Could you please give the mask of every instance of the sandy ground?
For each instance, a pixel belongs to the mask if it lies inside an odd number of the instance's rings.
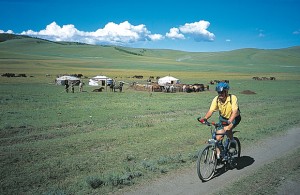
[[[116,194],[131,195],[139,195],[143,194],[156,195],[179,195],[186,194],[190,195],[209,194],[218,191],[230,183],[246,175],[251,173],[260,167],[293,150],[300,147],[300,127],[296,128],[293,128],[288,131],[282,136],[272,137],[272,139],[265,140],[255,145],[244,149],[242,147],[241,163],[239,168],[222,173],[211,180],[203,183],[198,177],[196,171],[196,164],[194,167],[177,172],[168,174],[154,181],[127,191],[123,189]],[[298,194],[300,191],[300,184],[287,180],[278,190],[278,194]],[[272,152],[274,148],[276,148],[276,152]],[[218,186],[217,190],[215,186]]]

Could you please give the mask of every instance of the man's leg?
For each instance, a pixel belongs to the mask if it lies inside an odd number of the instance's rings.
[[[220,154],[221,152],[219,148],[217,146],[216,150],[217,154],[217,158],[220,159]],[[222,135],[216,135],[216,139],[219,141],[221,141],[222,140],[224,136]],[[217,131],[218,134],[222,134],[226,132],[222,129]]]
[[[229,130],[227,130],[227,135],[230,141],[230,148],[236,148],[236,141],[234,140],[233,133],[232,132],[234,128],[233,128]]]

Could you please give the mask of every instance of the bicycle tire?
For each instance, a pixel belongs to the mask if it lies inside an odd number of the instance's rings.
[[[236,140],[238,150],[237,148],[237,155],[235,159],[236,163],[235,167],[239,166],[238,165],[241,154],[241,145],[240,140],[236,137],[233,138]]]
[[[235,141],[236,141],[238,150],[237,151],[237,159],[239,160],[241,153],[241,145],[240,140],[236,137],[234,137]]]
[[[211,145],[207,145],[203,150],[199,151],[197,161],[197,173],[199,178],[204,182],[210,180],[214,175],[217,163],[217,161],[215,151]]]
[[[232,156],[231,155],[231,160],[229,164],[230,168],[233,169],[237,167],[238,165],[241,153],[241,144],[238,138],[236,137],[234,137],[234,138],[236,142],[236,146],[235,150],[236,150]]]

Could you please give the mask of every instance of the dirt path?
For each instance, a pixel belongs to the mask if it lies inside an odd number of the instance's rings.
[[[172,173],[144,186],[141,186],[133,190],[125,192],[121,192],[121,194],[131,195],[150,194],[157,195],[161,194],[166,195],[183,194],[187,194],[191,195],[196,194],[207,194],[215,192],[221,189],[226,186],[230,182],[232,182],[232,178],[237,179],[250,173],[262,166],[285,154],[290,151],[300,147],[300,127],[291,129],[286,133],[282,136],[273,137],[265,141],[262,141],[254,146],[242,149],[241,161],[241,165],[238,169],[230,170],[224,173],[217,176],[210,181],[204,183],[200,181],[197,175],[196,170],[196,164],[194,167],[185,170],[180,173]],[[215,187],[215,186],[219,186],[219,188],[212,191]],[[276,152],[274,152],[274,148],[276,148]],[[296,186],[299,190],[300,187]]]

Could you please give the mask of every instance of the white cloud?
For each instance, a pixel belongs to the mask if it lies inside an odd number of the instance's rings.
[[[25,35],[34,36],[38,37],[55,41],[75,41],[82,42],[82,40],[78,40],[78,37],[84,37],[86,33],[81,31],[77,30],[74,25],[70,24],[66,25],[64,25],[61,27],[54,22],[53,22],[45,27],[47,28],[38,32],[35,32],[31,30],[25,31],[24,31],[20,34]]]
[[[178,28],[171,28],[169,32],[170,33],[166,33],[166,37],[173,39],[185,39],[184,35],[180,33]]]
[[[215,35],[207,30],[207,29],[210,25],[211,24],[207,21],[201,20],[199,22],[189,23],[187,23],[179,28],[179,29],[182,33],[191,35],[194,39],[196,41],[214,41],[215,37]]]
[[[111,22],[105,25],[106,26],[102,29],[98,29],[97,31],[89,33],[89,34],[97,40],[101,42],[102,41],[106,42],[104,41],[115,43],[131,43],[139,41],[151,40],[152,39],[148,36],[151,34],[143,24],[136,26],[132,25],[127,21],[124,22],[119,24],[116,24],[112,22]]]
[[[102,28],[90,32],[78,30],[73,24],[69,24],[61,26],[54,22],[46,26],[46,28],[42,30],[38,31],[29,30],[21,32],[21,35],[25,35],[32,36],[54,41],[64,41],[79,42],[91,44],[105,44],[124,45],[128,45],[134,43],[145,41],[157,41],[162,40],[166,38],[173,39],[181,39],[192,38],[196,41],[214,41],[215,35],[207,30],[210,25],[209,21],[200,20],[199,22],[187,23],[183,25],[178,28],[171,28],[165,35],[159,34],[153,34],[148,30],[144,24],[134,25],[131,24],[127,21],[117,24],[113,22],[109,22]],[[0,30],[0,33],[5,31]],[[13,33],[12,31],[9,32]]]
[[[6,32],[2,30],[0,30],[0,34],[1,33],[13,34],[15,33],[11,30],[6,31]]]
[[[159,34],[153,34],[149,35],[149,36],[152,41],[156,41],[164,39],[164,36],[163,36]]]
[[[227,42],[231,42],[231,40],[229,39],[224,40]]]
[[[79,31],[73,24],[64,25],[61,27],[54,22],[53,22],[45,27],[47,28],[38,32],[31,31],[33,30],[24,31],[20,34],[25,35],[34,36],[55,41],[69,41],[82,42],[92,44],[118,44],[122,45],[136,42],[140,41],[153,40],[158,40],[163,39],[163,36],[158,34],[153,34],[147,29],[145,25],[141,24],[136,26],[132,25],[127,21],[119,24],[117,24],[110,22],[107,24],[101,30],[101,28],[93,32],[89,32]]]

